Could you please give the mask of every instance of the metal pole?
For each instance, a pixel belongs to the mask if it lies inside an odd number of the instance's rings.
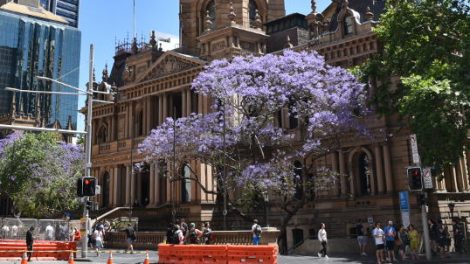
[[[424,202],[421,206],[421,213],[423,229],[424,242],[426,259],[430,261],[432,257],[431,253],[430,236],[429,232],[427,214],[426,209],[426,205]],[[424,200],[427,201],[428,197],[428,193],[424,191]]]
[[[228,214],[227,207],[227,181],[226,177],[227,177],[226,156],[226,125],[225,102],[223,102],[223,154],[223,189],[223,224],[224,230],[227,230],[227,212]]]
[[[92,114],[93,92],[93,44],[91,44],[90,47],[89,75],[89,80],[87,94],[87,107],[86,142],[86,147],[85,151],[86,159],[85,176],[91,176],[91,169],[92,165],[91,161],[92,135]],[[83,217],[85,220],[87,235],[90,230],[89,213],[86,205],[90,197],[85,197],[84,201],[83,210]],[[88,248],[88,236],[85,236],[82,240],[82,258],[87,258]]]

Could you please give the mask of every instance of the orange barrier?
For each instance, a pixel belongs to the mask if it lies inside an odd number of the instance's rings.
[[[67,261],[69,258],[70,252],[76,251],[76,242],[49,241],[44,241],[40,240],[34,242],[33,247],[32,258],[53,258],[59,260],[63,260]],[[0,240],[0,258],[12,258],[17,257],[21,258],[22,255],[27,249],[26,245],[24,240]]]
[[[256,263],[277,264],[278,247],[274,244],[270,245],[247,246],[239,245],[228,245],[227,250],[227,264],[244,263]]]
[[[201,264],[205,263],[222,264],[249,263],[258,263],[277,264],[278,247],[277,244],[264,245],[260,246],[210,245],[180,245],[158,244],[159,264]]]

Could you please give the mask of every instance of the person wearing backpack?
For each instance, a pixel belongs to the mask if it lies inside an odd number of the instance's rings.
[[[203,232],[203,236],[202,234],[203,240],[203,244],[211,244],[212,240],[212,229],[210,227],[210,223],[208,222],[207,221],[204,225]]]
[[[199,244],[199,238],[202,237],[202,230],[201,232],[198,228],[197,230],[195,223],[190,223],[188,232],[187,233],[186,243],[189,244]]]
[[[127,247],[125,251],[125,254],[129,249],[131,252],[132,255],[134,253],[133,248],[133,244],[136,239],[136,237],[134,229],[133,229],[131,224],[128,224],[128,226],[125,231],[126,233],[126,237]]]
[[[253,220],[254,224],[253,224],[251,229],[252,233],[252,239],[253,245],[259,245],[260,240],[262,231],[261,227],[258,223],[258,220],[256,219]]]

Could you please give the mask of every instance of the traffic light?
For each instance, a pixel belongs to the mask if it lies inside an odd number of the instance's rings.
[[[83,189],[82,185],[83,181],[82,183],[82,178],[78,179],[77,180],[77,196],[79,197],[83,197]]]
[[[407,170],[407,174],[409,183],[409,187],[411,191],[420,191],[423,189],[422,176],[422,172],[421,167],[408,167]]]
[[[92,177],[83,177],[82,180],[83,197],[84,196],[95,196],[96,182],[96,178]]]
[[[92,208],[93,202],[91,201],[86,201],[86,208],[87,210],[91,210]]]

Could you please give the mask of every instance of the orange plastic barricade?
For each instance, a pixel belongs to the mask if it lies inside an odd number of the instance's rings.
[[[159,263],[168,264],[175,264],[179,263],[184,264],[202,264],[206,263],[221,264],[227,264],[227,245],[178,245],[158,244]]]
[[[33,243],[33,249],[32,258],[51,258],[59,260],[69,260],[70,250],[76,250],[76,242],[47,241],[38,240]],[[0,240],[0,258],[14,258],[16,257],[21,258],[21,256],[26,249],[26,245],[24,240]]]
[[[277,245],[261,245],[255,246],[233,245],[227,245],[227,264],[252,263],[277,264],[277,256],[278,252]]]

